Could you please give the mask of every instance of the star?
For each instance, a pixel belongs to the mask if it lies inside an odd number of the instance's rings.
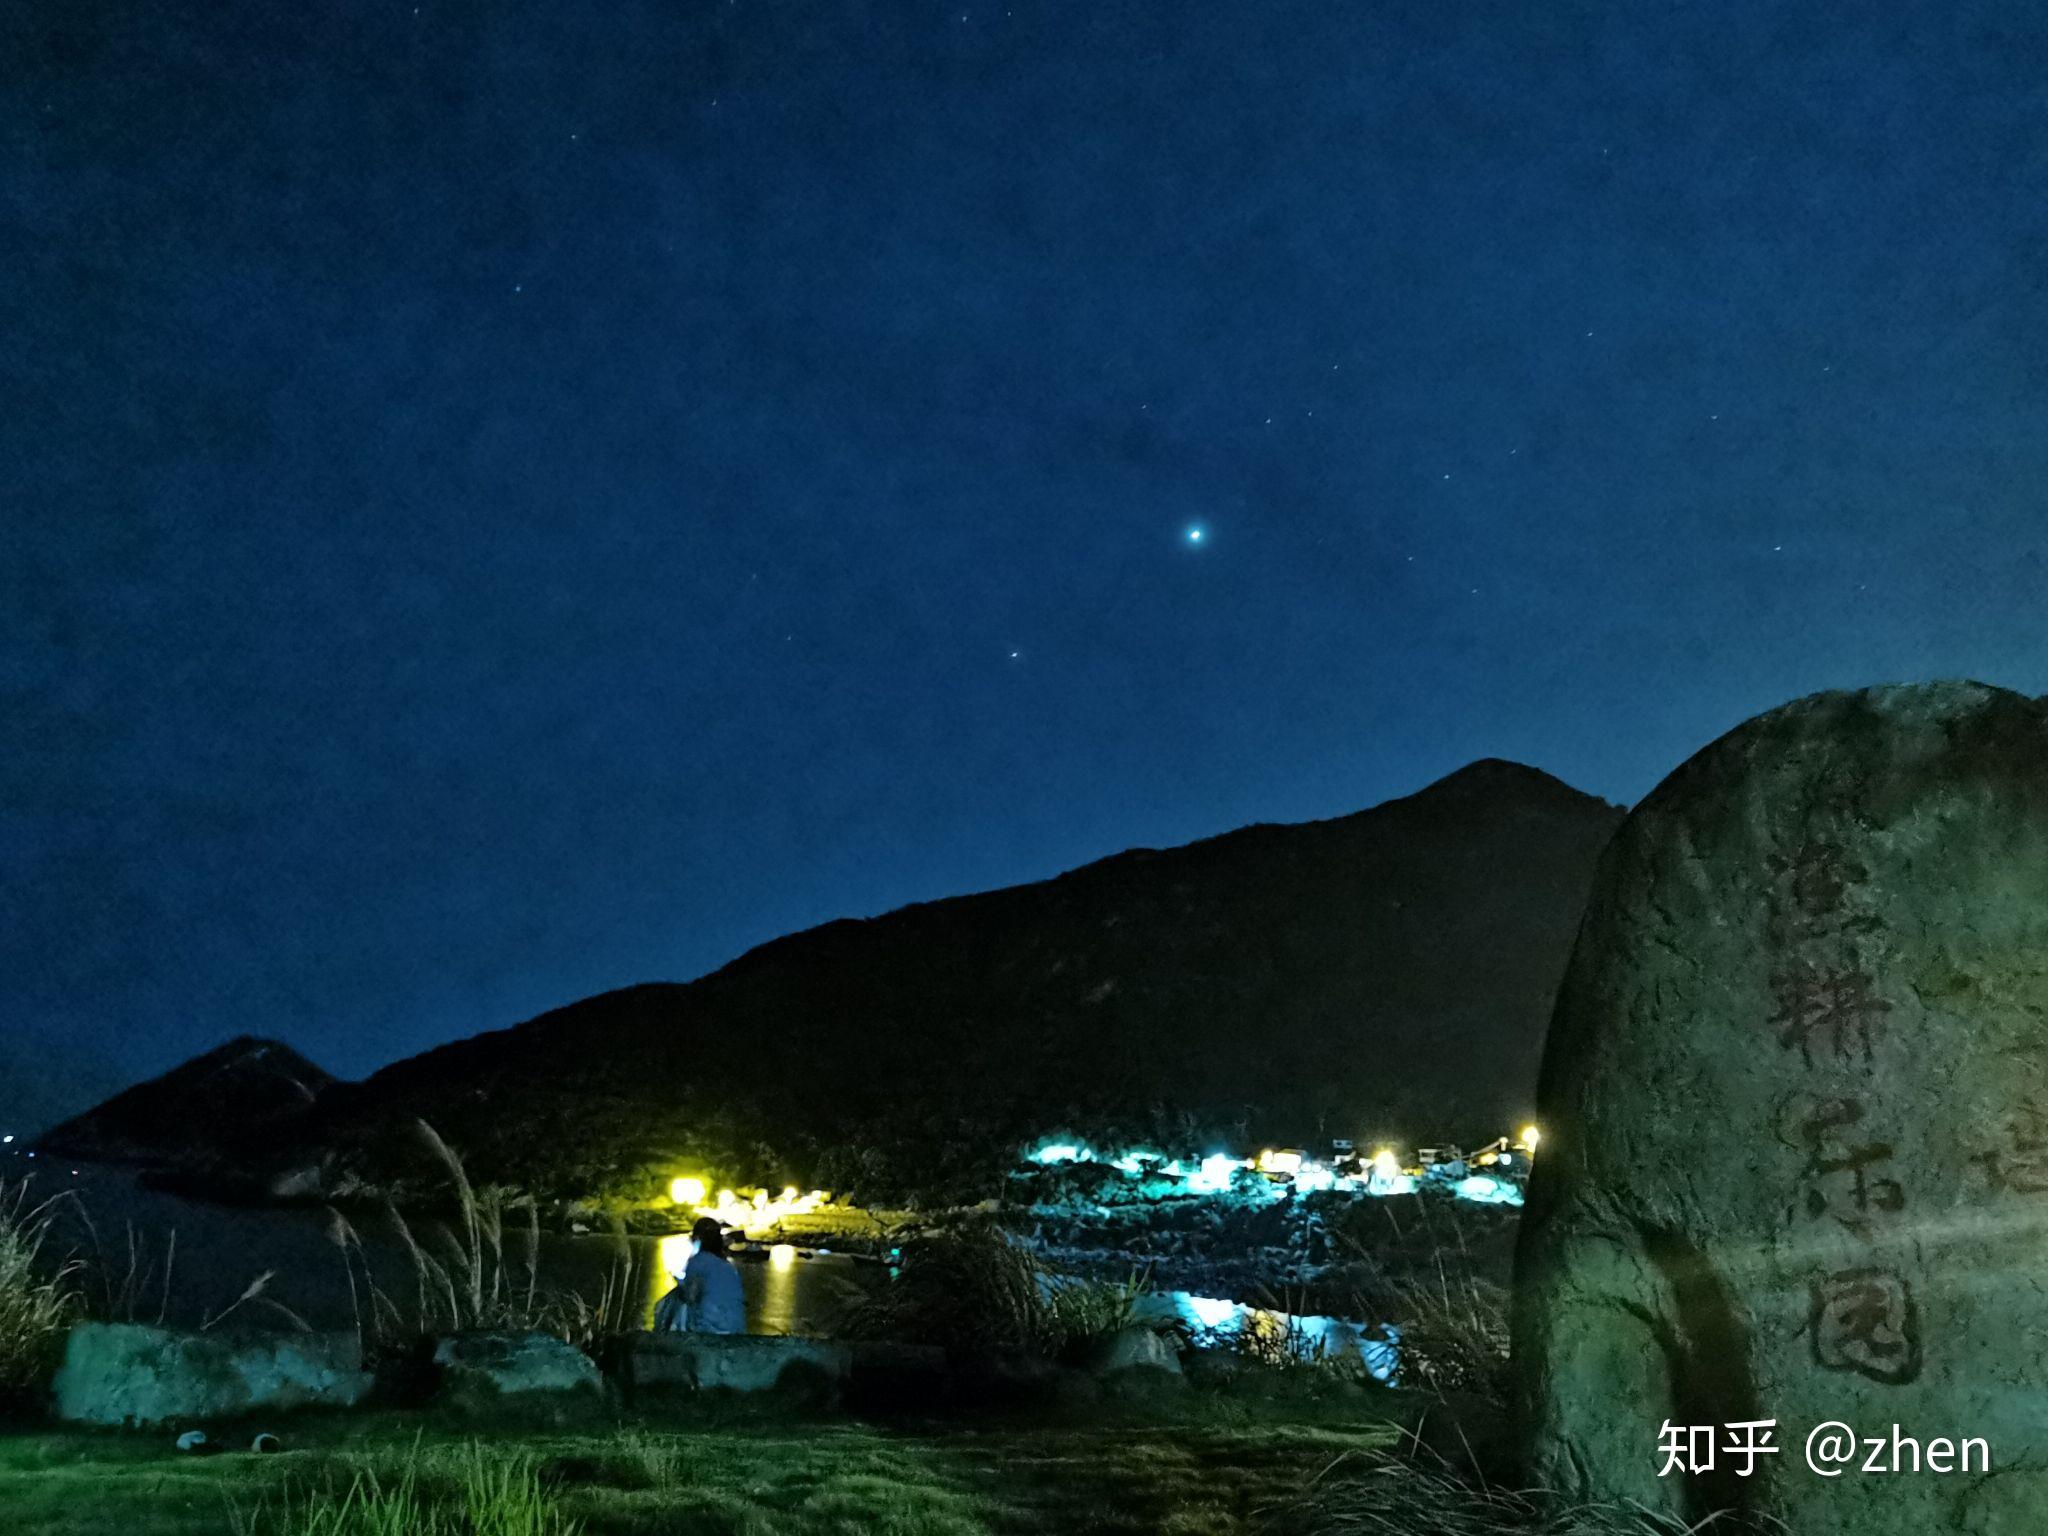
[[[1199,545],[1205,540],[1206,530],[1200,525],[1192,525],[1186,530],[1185,537],[1187,542],[1191,545]]]

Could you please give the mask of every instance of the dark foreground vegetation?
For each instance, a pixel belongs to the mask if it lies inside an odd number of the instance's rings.
[[[1509,1532],[1586,1536],[1666,1530],[1624,1510],[1550,1510],[1505,1489],[1499,1287],[1476,1283],[1463,1249],[1441,1254],[1434,1290],[1410,1296],[1404,1385],[1392,1388],[1281,1325],[1199,1340],[1138,1316],[1139,1285],[1061,1276],[1016,1240],[985,1224],[917,1238],[905,1247],[896,1279],[847,1311],[843,1334],[940,1348],[961,1380],[989,1389],[829,1406],[803,1396],[730,1397],[721,1392],[592,1396],[532,1409],[472,1400],[206,1423],[207,1453],[177,1450],[174,1426],[125,1431],[60,1427],[44,1417],[48,1379],[69,1329],[88,1316],[134,1319],[148,1297],[119,1259],[55,1251],[49,1212],[17,1192],[0,1205],[0,1381],[9,1395],[0,1428],[0,1504],[10,1536],[579,1536],[732,1533],[736,1536],[973,1536],[1036,1532],[1272,1536]],[[425,1305],[388,1297],[364,1309],[365,1342],[388,1355],[431,1331],[482,1324],[540,1329],[602,1354],[611,1322],[596,1303],[575,1306],[521,1283],[494,1211],[478,1205],[449,1232],[421,1233]],[[1090,1377],[1074,1363],[1148,1326],[1187,1366]],[[269,1302],[258,1280],[222,1314],[246,1317]],[[252,1449],[262,1433],[279,1437],[272,1451]]]
[[[283,1453],[177,1457],[164,1436],[36,1432],[0,1437],[0,1501],[17,1536],[106,1531],[133,1536],[211,1536],[223,1532],[293,1536],[570,1536],[654,1536],[891,1533],[895,1536],[966,1536],[986,1532],[1176,1532],[1191,1536],[1286,1528],[1287,1512],[1338,1456],[1385,1456],[1396,1439],[1392,1427],[1299,1405],[1283,1410],[1203,1403],[1169,1419],[1155,1411],[1097,1412],[1085,1419],[918,1425],[811,1420],[775,1412],[708,1411],[565,1428],[430,1422],[398,1413],[292,1422]]]

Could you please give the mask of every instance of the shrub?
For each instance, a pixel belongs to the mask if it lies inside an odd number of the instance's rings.
[[[1373,1246],[1348,1233],[1343,1241],[1370,1277],[1353,1304],[1357,1315],[1385,1318],[1400,1325],[1400,1384],[1438,1393],[1475,1393],[1505,1403],[1509,1346],[1509,1296],[1491,1240],[1495,1225],[1487,1216],[1481,1242],[1474,1242],[1461,1212],[1433,1212],[1426,1201],[1414,1208],[1421,1219],[1393,1246],[1395,1263],[1379,1263]]]
[[[990,1225],[978,1224],[905,1238],[894,1278],[853,1298],[838,1317],[835,1332],[854,1339],[882,1338],[940,1346],[957,1355],[1017,1351],[1053,1358],[1075,1353],[1090,1341],[1134,1324],[1144,1287],[1138,1276],[1121,1285],[1069,1276],[1048,1268],[1026,1248]]]

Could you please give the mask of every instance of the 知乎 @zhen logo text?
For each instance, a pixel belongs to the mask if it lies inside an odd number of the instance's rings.
[[[1938,1436],[1924,1440],[1905,1434],[1900,1425],[1890,1425],[1888,1434],[1860,1436],[1848,1424],[1830,1420],[1812,1428],[1802,1445],[1807,1468],[1816,1475],[1831,1478],[1843,1475],[1987,1473],[1992,1469],[1988,1441],[1980,1437],[1956,1439]],[[1780,1454],[1776,1419],[1709,1425],[1677,1425],[1664,1420],[1659,1433],[1659,1477],[1721,1472],[1744,1478],[1755,1475],[1761,1457]]]

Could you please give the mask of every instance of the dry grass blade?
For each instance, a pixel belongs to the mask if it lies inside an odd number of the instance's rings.
[[[1784,1536],[1776,1522],[1722,1514],[1689,1523],[1633,1504],[1605,1503],[1566,1504],[1535,1492],[1495,1487],[1461,1478],[1448,1467],[1399,1452],[1352,1451],[1336,1458],[1288,1505],[1264,1512],[1266,1529],[1295,1536],[1513,1536]]]
[[[433,1127],[423,1120],[416,1120],[414,1124],[419,1135],[447,1170],[456,1193],[459,1208],[464,1224],[466,1241],[461,1247],[466,1262],[465,1286],[473,1312],[481,1310],[483,1304],[484,1266],[482,1237],[477,1199],[463,1163]]]
[[[76,1287],[80,1266],[76,1261],[53,1262],[48,1256],[53,1201],[30,1205],[26,1182],[9,1191],[0,1184],[0,1408],[23,1405],[38,1393],[70,1327],[82,1311],[83,1298]]]
[[[236,1299],[218,1313],[202,1323],[200,1332],[208,1331],[244,1305],[261,1297],[276,1276],[276,1270],[267,1270],[256,1276]]]
[[[429,1326],[428,1291],[429,1262],[403,1215],[394,1203],[386,1200],[384,1208],[387,1218],[408,1257],[414,1274],[417,1290],[415,1314],[420,1331],[426,1331]]]

